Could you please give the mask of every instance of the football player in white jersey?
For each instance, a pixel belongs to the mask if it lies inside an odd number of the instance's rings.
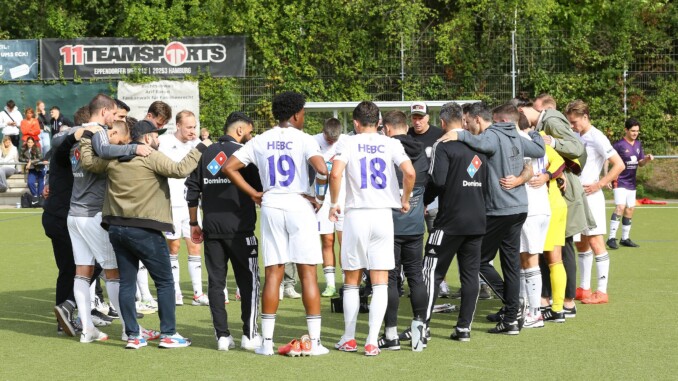
[[[614,149],[605,135],[591,124],[588,105],[581,100],[575,100],[567,105],[565,112],[573,131],[579,134],[580,139],[585,147],[587,155],[586,163],[580,175],[580,179],[587,197],[588,204],[597,226],[591,229],[586,229],[582,234],[582,240],[576,244],[579,253],[580,285],[576,293],[576,298],[586,304],[601,304],[608,303],[607,286],[608,282],[610,261],[603,236],[606,232],[605,198],[601,189],[616,179],[625,167],[624,163],[619,155]],[[596,292],[591,293],[591,277],[592,263],[595,254],[598,279],[598,287]],[[613,165],[601,179],[600,174],[607,159]]]
[[[185,179],[168,179],[174,228],[174,233],[169,232],[165,233],[168,243],[173,276],[175,284],[175,301],[177,305],[183,305],[183,296],[180,286],[180,267],[178,257],[182,237],[186,243],[188,254],[188,267],[193,289],[192,304],[196,306],[205,306],[209,305],[208,297],[202,291],[201,245],[191,242],[188,207],[185,198]],[[197,121],[194,113],[186,109],[176,114],[176,132],[172,134],[164,134],[159,137],[159,150],[176,162],[181,161],[200,141],[197,136]]]
[[[263,355],[273,355],[273,334],[279,299],[279,289],[283,276],[285,263],[290,262],[296,263],[302,285],[302,298],[306,313],[308,333],[301,338],[302,355],[321,355],[329,352],[320,342],[321,321],[320,310],[320,295],[317,280],[316,265],[323,262],[315,212],[315,206],[323,200],[327,185],[327,168],[317,142],[313,137],[303,132],[305,96],[294,92],[284,92],[273,97],[272,112],[279,124],[255,137],[231,156],[222,168],[222,172],[242,191],[250,196],[256,203],[261,205],[261,252],[264,258],[265,278],[262,305],[262,327],[263,345],[254,352]],[[238,171],[250,163],[257,165],[264,192],[258,192],[247,183]],[[312,198],[307,195],[309,188],[309,163],[316,172],[316,204],[311,203]]]
[[[369,331],[365,347],[365,355],[375,356],[380,353],[377,341],[387,306],[388,298],[388,271],[394,268],[394,237],[392,208],[399,209],[404,213],[410,209],[409,201],[416,175],[410,159],[399,141],[377,133],[379,109],[373,102],[363,101],[352,111],[356,135],[344,137],[338,144],[330,179],[330,220],[337,221],[337,213],[342,211],[338,202],[340,185],[345,169],[346,177],[345,223],[341,255],[341,261],[345,274],[343,302],[345,329],[342,339],[334,346],[339,350],[349,352],[358,351],[355,336],[356,323],[359,309],[359,286],[364,268],[369,271],[373,290],[369,315]],[[403,173],[403,191],[401,196],[394,165],[399,166]]]
[[[329,203],[324,203],[317,213],[318,227],[321,239],[323,258],[323,272],[325,276],[326,283],[326,287],[320,296],[327,297],[332,297],[337,296],[335,280],[335,255],[334,251],[335,237],[335,229],[336,231],[336,237],[340,247],[342,242],[343,218],[343,214],[339,214],[336,222],[329,221]],[[319,145],[329,171],[331,171],[338,142],[345,136],[342,133],[342,123],[336,118],[329,118],[324,122],[322,132],[314,136]],[[343,205],[343,201],[345,197],[345,182],[340,186],[339,204]]]

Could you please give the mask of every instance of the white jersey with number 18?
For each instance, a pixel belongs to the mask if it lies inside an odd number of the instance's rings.
[[[298,207],[298,195],[307,193],[309,189],[309,181],[308,160],[313,156],[317,155],[322,156],[318,145],[313,137],[293,127],[283,128],[277,126],[255,137],[233,154],[244,164],[253,163],[257,166],[263,187],[264,194],[262,205],[276,208],[289,210]],[[296,197],[285,197],[285,195],[293,195]],[[308,205],[307,201],[304,205]]]
[[[346,210],[353,208],[401,208],[400,195],[394,164],[398,166],[409,159],[401,143],[397,140],[375,133],[364,133],[352,136],[347,136],[337,143],[335,159],[346,163],[345,173],[346,179],[346,197],[345,206]]]

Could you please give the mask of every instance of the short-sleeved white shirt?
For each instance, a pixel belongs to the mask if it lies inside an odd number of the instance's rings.
[[[161,152],[176,162],[180,162],[188,153],[200,143],[200,140],[198,139],[184,143],[177,139],[175,135],[170,133],[159,136],[159,144],[158,151]],[[168,183],[170,190],[170,195],[171,205],[174,207],[188,207],[185,198],[185,179],[168,178]]]
[[[345,206],[346,210],[353,208],[401,208],[400,195],[394,164],[398,166],[402,163],[410,160],[401,143],[397,140],[375,133],[364,133],[346,137],[337,144],[335,159],[346,163],[345,173],[346,179],[346,200]]]
[[[591,129],[582,135],[579,135],[581,142],[585,145],[587,156],[586,162],[580,176],[580,180],[583,186],[595,183],[599,180],[605,161],[617,153],[616,152],[607,137],[601,131],[592,126]]]
[[[257,166],[264,191],[262,206],[266,206],[286,210],[295,210],[308,207],[308,202],[298,195],[308,193],[309,187],[309,179],[308,160],[312,157],[318,155],[322,156],[317,142],[313,137],[293,127],[283,128],[277,126],[257,136],[248,142],[234,154],[244,165],[252,163]]]

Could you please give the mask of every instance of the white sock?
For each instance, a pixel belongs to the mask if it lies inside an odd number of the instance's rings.
[[[360,302],[359,287],[354,285],[344,285],[343,298],[343,304],[345,328],[344,334],[342,337],[345,339],[354,339],[358,314],[359,312]]]
[[[188,255],[188,269],[192,284],[194,296],[199,296],[203,294],[202,285],[202,277],[201,260],[201,256]]]
[[[610,261],[609,256],[607,252],[600,255],[595,256],[596,262],[597,271],[598,279],[598,283],[597,290],[604,293],[607,293],[607,286],[609,278],[609,271]]]
[[[388,284],[373,284],[372,288],[373,290],[370,306],[369,317],[369,332],[366,340],[366,344],[370,344],[377,345],[377,341],[388,303]]]
[[[78,308],[78,316],[79,316],[84,330],[88,331],[94,328],[91,317],[91,302],[89,278],[76,275],[74,279],[74,284],[73,288],[75,301]]]
[[[272,340],[273,335],[275,326],[276,314],[262,314],[261,325],[262,337],[266,340]]]
[[[140,295],[140,300],[149,300],[153,299],[152,295],[149,288],[148,271],[144,265],[140,261],[139,269],[137,275],[137,285]]]
[[[106,288],[110,303],[114,306],[115,310],[119,312],[120,322],[122,323],[123,333],[125,332],[125,325],[123,320],[122,315],[119,311],[120,311],[119,297],[119,287],[120,289],[119,279],[115,279],[111,280],[106,280]]]
[[[170,254],[170,261],[172,272],[173,277],[175,285],[175,293],[178,294],[182,294],[180,286],[180,265],[178,259],[178,254]]]
[[[331,266],[323,267],[323,271],[325,276],[326,281],[326,285],[329,287],[335,287],[335,267]]]
[[[527,290],[525,274],[526,269],[521,269],[520,272],[520,291],[519,295],[523,300],[527,300]]]
[[[616,238],[617,231],[619,226],[620,222],[619,220],[611,219],[610,222],[609,234],[608,237],[609,239]],[[613,217],[614,219],[614,214]]]
[[[95,303],[96,297],[96,282],[92,282],[92,283],[89,287],[89,291],[91,307],[90,309],[95,309],[96,305],[96,301]]]
[[[622,232],[621,239],[626,240],[624,239],[629,239],[631,227],[631,221],[629,218],[628,220],[624,219],[622,221]],[[628,224],[623,223],[625,222],[628,222]]]
[[[321,315],[307,315],[306,317],[307,325],[309,336],[312,340],[317,340],[320,338],[321,328]]]
[[[387,340],[393,340],[397,338],[398,336],[397,327],[386,327],[385,330],[385,335]]]
[[[538,266],[524,270],[525,277],[526,281],[525,284],[527,296],[527,300],[529,304],[532,315],[535,316],[540,309],[541,301],[542,281],[540,268]]]
[[[580,287],[588,291],[591,287],[591,278],[593,258],[593,253],[590,249],[589,251],[578,254],[578,261],[580,273]]]

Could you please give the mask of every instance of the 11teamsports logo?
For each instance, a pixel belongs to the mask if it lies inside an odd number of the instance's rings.
[[[61,46],[59,50],[64,66],[128,64],[160,64],[164,62],[174,67],[186,64],[201,64],[225,62],[227,55],[227,49],[223,44],[213,43],[199,43],[187,44],[177,41],[173,41],[168,44],[150,44],[138,45],[134,44],[118,45],[82,44]]]
[[[216,156],[207,166],[208,171],[214,176],[216,176],[225,162],[227,158],[227,157],[222,150]]]
[[[477,173],[479,169],[482,164],[482,162],[477,155],[475,155],[467,169],[467,173],[473,178],[476,173]]]

